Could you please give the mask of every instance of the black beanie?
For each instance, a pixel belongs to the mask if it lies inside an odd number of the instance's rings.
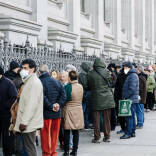
[[[0,75],[4,75],[4,71],[2,67],[0,65]]]
[[[131,68],[132,70],[133,66],[131,62],[124,62],[123,65],[125,67]]]
[[[15,70],[13,69],[19,68],[19,64],[15,61],[12,61],[10,64],[10,70]]]

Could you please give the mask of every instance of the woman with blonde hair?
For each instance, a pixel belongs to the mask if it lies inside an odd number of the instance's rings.
[[[60,76],[59,71],[55,70],[52,70],[50,74],[51,76],[52,77],[57,80],[60,80]]]

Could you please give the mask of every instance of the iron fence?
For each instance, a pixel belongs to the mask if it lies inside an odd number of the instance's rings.
[[[42,64],[47,64],[50,70],[54,70],[55,69],[60,71],[65,69],[66,65],[70,64],[74,65],[77,69],[79,72],[80,70],[80,66],[82,62],[88,62],[92,64],[95,59],[97,57],[95,54],[91,56],[86,54],[85,52],[79,52],[75,50],[74,50],[71,52],[66,52],[60,49],[57,51],[53,50],[53,48],[52,47],[48,47],[46,44],[43,46],[39,46],[36,48],[31,46],[29,41],[27,37],[27,39],[25,45],[19,45],[11,44],[5,39],[0,41],[0,63],[4,69],[5,71],[9,69],[9,65],[12,60],[14,60],[18,62],[19,63],[21,63],[23,59],[29,58],[33,59],[36,63],[38,67]],[[107,64],[111,62],[121,63],[121,61],[116,60],[112,60],[109,58],[106,59],[106,58],[103,52],[100,54],[100,58],[104,60]]]

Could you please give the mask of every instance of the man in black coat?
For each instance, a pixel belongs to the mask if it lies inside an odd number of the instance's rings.
[[[44,126],[42,130],[41,131],[41,137],[42,149],[43,155],[57,155],[56,148],[57,150],[58,139],[60,126],[61,118],[61,109],[59,108],[65,104],[66,98],[65,92],[64,88],[59,81],[52,78],[49,74],[48,66],[46,65],[42,65],[40,68],[40,79],[43,85],[44,93]]]
[[[12,133],[9,134],[8,128],[9,130],[11,116],[10,109],[12,105],[15,101],[17,97],[17,91],[15,86],[13,82],[5,77],[4,74],[4,72],[1,66],[0,67],[0,135],[2,138],[3,155],[6,156],[12,156],[12,155],[14,152],[14,137]]]
[[[118,110],[119,100],[122,100],[122,89],[127,76],[124,72],[124,69],[122,68],[119,75],[118,74],[117,80],[115,86],[114,94],[114,98],[116,105],[116,109],[118,115]],[[117,134],[124,133],[124,132],[126,128],[126,122],[125,117],[118,117],[118,120],[120,124],[121,128],[121,130],[117,132]]]

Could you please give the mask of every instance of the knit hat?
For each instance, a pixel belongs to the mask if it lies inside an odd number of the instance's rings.
[[[20,67],[18,63],[16,61],[12,61],[10,64],[10,70],[13,70]]]
[[[140,65],[138,65],[137,69],[138,67],[138,71],[139,70],[142,72],[144,72],[144,67]]]
[[[76,67],[70,64],[68,64],[65,69],[65,71],[69,72],[72,71],[76,71],[77,70]]]
[[[132,68],[133,66],[131,62],[124,62],[123,65],[125,67]]]
[[[0,65],[0,75],[4,75],[4,71],[2,67]]]

